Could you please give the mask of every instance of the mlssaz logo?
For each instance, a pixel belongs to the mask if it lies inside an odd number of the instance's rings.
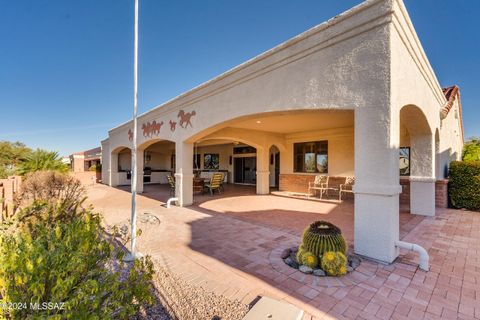
[[[31,301],[30,305],[30,309],[35,310],[64,310],[65,308],[65,302],[50,302],[32,303]]]

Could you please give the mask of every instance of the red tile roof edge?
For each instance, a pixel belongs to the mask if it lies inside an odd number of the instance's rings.
[[[462,136],[462,140],[464,140],[463,120],[462,117],[462,109],[460,97],[460,91],[459,86],[455,85],[452,86],[443,88],[442,89],[442,90],[447,100],[447,101],[443,106],[441,109],[440,113],[441,115],[441,119],[445,119],[448,114],[453,106],[454,103],[458,96],[459,114],[459,118]]]

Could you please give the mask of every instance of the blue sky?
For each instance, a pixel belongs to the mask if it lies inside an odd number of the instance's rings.
[[[133,0],[0,0],[0,140],[21,141],[34,148],[39,147],[58,151],[63,155],[98,146],[100,140],[106,137],[108,129],[129,119],[132,112]],[[357,0],[298,0],[186,1],[140,0],[139,79],[139,112],[144,112],[276,45],[304,31],[361,2]],[[420,39],[442,86],[457,84],[461,87],[465,136],[480,136],[480,34],[478,25],[479,0],[405,0]]]

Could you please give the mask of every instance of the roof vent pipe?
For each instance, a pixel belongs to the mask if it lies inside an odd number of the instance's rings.
[[[395,244],[397,247],[413,251],[418,253],[420,258],[420,263],[419,265],[420,269],[424,270],[425,271],[429,271],[429,256],[426,250],[422,247],[416,244],[411,243],[402,241],[396,241]]]

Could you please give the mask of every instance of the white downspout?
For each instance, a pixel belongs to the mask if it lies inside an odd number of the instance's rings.
[[[173,198],[169,198],[167,201],[167,208],[170,208],[171,204],[171,202],[177,202],[179,201],[178,198],[174,197]]]
[[[418,253],[420,258],[420,263],[419,265],[420,269],[424,270],[425,271],[429,271],[429,256],[427,251],[422,247],[416,244],[411,243],[402,241],[396,241],[395,244],[397,247],[413,251]]]

